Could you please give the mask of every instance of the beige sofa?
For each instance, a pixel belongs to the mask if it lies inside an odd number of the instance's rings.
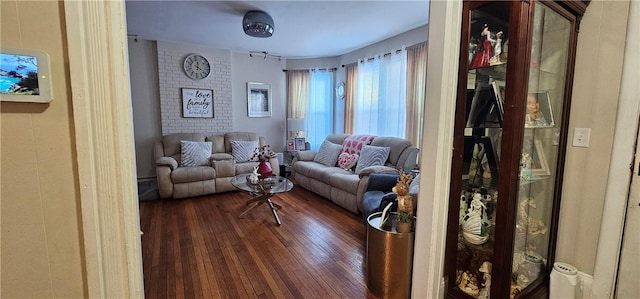
[[[311,191],[356,214],[362,213],[363,209],[362,201],[370,173],[397,173],[401,171],[408,173],[416,167],[418,149],[405,139],[393,137],[375,137],[369,145],[390,148],[388,158],[383,165],[364,167],[358,175],[352,170],[345,170],[337,166],[328,166],[314,161],[317,151],[299,151],[292,162],[292,176],[295,181],[296,185]],[[335,134],[327,136],[326,140],[336,144],[342,144],[349,134]]]
[[[154,149],[159,194],[160,198],[180,198],[198,196],[235,190],[230,181],[237,174],[251,173],[258,162],[236,162],[232,156],[231,140],[244,141],[258,141],[260,147],[265,145],[264,138],[250,132],[231,132],[223,135],[213,135],[209,136],[199,133],[178,133],[166,135],[156,142]],[[200,166],[181,166],[181,141],[212,142],[212,150],[208,165]],[[272,167],[274,175],[279,175],[279,164],[277,158],[272,158],[269,162]]]

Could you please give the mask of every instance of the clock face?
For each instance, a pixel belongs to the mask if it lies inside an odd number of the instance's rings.
[[[191,54],[185,58],[183,66],[186,75],[191,79],[198,80],[206,78],[210,73],[211,69],[210,64],[206,58],[200,55],[196,54]]]

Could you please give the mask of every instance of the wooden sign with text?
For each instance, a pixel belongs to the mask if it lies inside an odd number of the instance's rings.
[[[194,89],[182,88],[182,97],[183,113],[183,117],[199,117],[212,118],[214,117],[213,108],[213,91],[209,89]]]

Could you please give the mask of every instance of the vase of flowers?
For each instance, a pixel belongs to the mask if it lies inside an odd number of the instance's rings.
[[[251,160],[259,162],[257,171],[260,176],[260,179],[264,179],[270,177],[272,174],[272,169],[269,162],[268,163],[269,159],[275,157],[276,153],[271,150],[269,145],[264,145],[264,146],[256,148],[253,155]]]

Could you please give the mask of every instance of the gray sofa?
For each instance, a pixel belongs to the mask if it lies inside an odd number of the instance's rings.
[[[258,162],[251,161],[239,163],[233,159],[231,140],[244,141],[257,141],[261,147],[266,144],[263,137],[259,137],[256,133],[248,132],[231,132],[221,135],[207,135],[199,133],[178,133],[166,135],[156,142],[154,150],[158,188],[160,198],[178,198],[191,197],[236,190],[230,182],[234,176],[240,174],[251,173]],[[181,147],[181,141],[212,142],[212,149],[208,165],[198,166],[182,166]],[[279,175],[279,164],[277,158],[271,158],[269,162],[273,170],[273,175]]]
[[[292,177],[297,185],[313,192],[356,214],[363,213],[363,195],[366,189],[370,173],[398,173],[402,171],[407,173],[415,168],[417,159],[418,149],[405,139],[393,137],[375,137],[369,145],[390,148],[388,158],[383,165],[370,166],[365,168],[358,174],[351,170],[346,170],[336,166],[328,166],[314,161],[316,151],[299,151],[292,162]],[[325,139],[335,144],[342,144],[349,134],[334,134],[329,136]]]

